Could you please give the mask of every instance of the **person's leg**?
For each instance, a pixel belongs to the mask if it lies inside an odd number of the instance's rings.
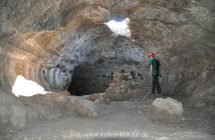
[[[162,93],[161,92],[161,88],[159,82],[158,75],[156,75],[155,81],[155,85],[157,89],[158,94]]]
[[[155,77],[156,76],[152,75],[152,87],[151,94],[154,94],[155,93],[156,83]]]

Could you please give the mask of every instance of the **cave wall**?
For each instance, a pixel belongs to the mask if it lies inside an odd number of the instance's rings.
[[[195,102],[199,100],[203,100],[210,104],[214,104],[215,97],[214,90],[215,79],[214,74],[215,64],[213,63],[215,50],[215,26],[214,22],[215,14],[215,2],[212,0],[102,0],[83,0],[79,1],[75,0],[21,0],[17,1],[11,0],[1,0],[0,6],[0,87],[10,93],[17,76],[22,75],[26,78],[36,82],[42,86],[48,91],[62,91],[66,89],[71,82],[72,75],[76,66],[82,63],[96,64],[100,59],[104,59],[105,66],[112,70],[120,71],[122,67],[127,70],[134,70],[140,72],[143,76],[147,85],[148,79],[147,59],[146,55],[149,51],[153,51],[161,61],[162,65],[162,77],[161,81],[164,93],[171,95],[182,94],[190,97]],[[132,34],[130,39],[118,36],[113,36],[110,30],[103,23],[115,17],[127,17],[131,19],[130,27]],[[125,64],[125,62],[134,64],[134,65]]]

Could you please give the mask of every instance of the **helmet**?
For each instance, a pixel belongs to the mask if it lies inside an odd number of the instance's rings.
[[[148,58],[154,57],[155,55],[155,54],[151,52],[149,53],[148,54]]]

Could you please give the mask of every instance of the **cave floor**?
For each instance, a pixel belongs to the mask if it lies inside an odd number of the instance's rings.
[[[117,102],[112,101],[108,103],[104,104],[98,104],[99,116],[95,118],[88,118],[75,116],[68,118],[63,118],[56,120],[51,120],[42,122],[38,122],[34,124],[23,130],[14,132],[11,135],[13,140],[74,140],[78,139],[83,140],[87,139],[94,140],[131,140],[129,139],[141,140],[145,139],[154,140],[215,140],[214,123],[214,119],[205,111],[194,110],[185,106],[184,111],[184,119],[181,123],[177,124],[168,124],[159,122],[151,121],[149,117],[148,109],[150,104],[152,103],[152,100],[145,97],[141,99],[134,99],[129,101]]]

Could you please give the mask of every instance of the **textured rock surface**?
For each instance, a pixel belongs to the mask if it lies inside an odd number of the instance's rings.
[[[195,106],[194,102],[206,102],[208,106],[215,105],[215,96],[214,92],[215,78],[215,65],[214,61],[215,47],[215,4],[214,0],[102,0],[83,0],[79,1],[75,0],[21,0],[17,1],[11,0],[2,0],[0,3],[0,87],[11,95],[11,90],[17,76],[22,75],[27,79],[36,82],[48,91],[63,91],[69,87],[75,67],[81,64],[90,64],[95,71],[91,76],[97,76],[102,75],[111,76],[111,73],[122,70],[126,72],[134,71],[141,74],[143,78],[143,84],[146,90],[149,88],[148,83],[149,82],[147,62],[146,56],[147,52],[152,51],[156,53],[162,64],[162,73],[163,77],[161,82],[164,94],[169,95],[182,95],[187,98],[185,101],[189,104]],[[123,37],[116,37],[111,35],[111,31],[103,23],[111,19],[121,17],[130,17],[131,39]]]
[[[62,117],[70,116],[78,114],[79,115],[85,117],[95,117],[97,116],[95,103],[94,105],[93,102],[76,97],[68,96],[67,96],[60,94],[52,93],[48,93],[50,94],[42,95],[37,95],[30,97],[21,97],[21,99],[20,100],[26,105],[30,107],[38,113],[38,118],[36,118],[42,120],[47,119],[54,119]]]
[[[183,116],[183,107],[181,102],[178,102],[178,101],[171,98],[164,99],[160,98],[156,98],[158,99],[155,99],[150,109],[150,116],[151,120],[155,120],[160,121],[172,123],[177,123],[181,121]]]

